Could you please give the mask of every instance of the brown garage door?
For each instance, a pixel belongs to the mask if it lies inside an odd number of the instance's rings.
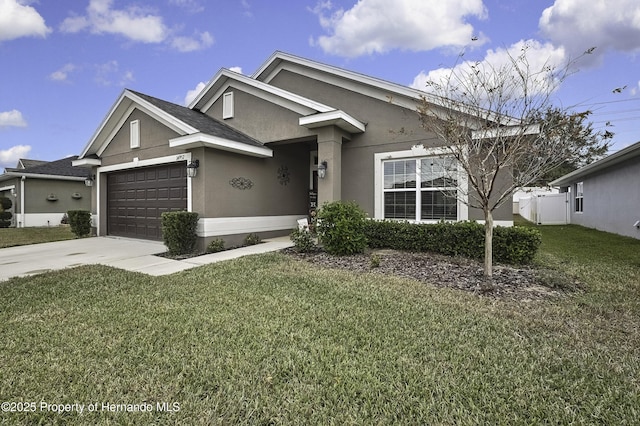
[[[140,168],[111,173],[107,177],[107,205],[108,209],[107,232],[110,235],[157,240],[162,240],[161,227],[161,214],[167,211],[186,210],[187,204],[187,181],[185,164],[181,162],[152,167]]]

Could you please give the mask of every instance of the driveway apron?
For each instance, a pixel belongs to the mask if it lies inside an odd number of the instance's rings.
[[[168,251],[162,242],[112,237],[95,237],[6,248],[0,249],[0,282],[16,276],[30,276],[50,271],[90,264],[100,264],[155,276],[166,275],[203,265],[249,255],[279,250],[293,245],[288,237],[269,239],[260,244],[187,259],[180,261],[154,255]]]

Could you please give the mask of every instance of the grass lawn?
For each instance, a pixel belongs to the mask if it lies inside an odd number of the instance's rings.
[[[70,227],[56,226],[54,227],[40,227],[18,228],[0,228],[0,248],[33,244],[65,240],[74,239],[75,235],[71,231]]]
[[[98,266],[84,267],[0,282],[0,401],[16,402],[8,408],[25,408],[17,403],[35,402],[35,413],[0,412],[0,423],[17,424],[412,424],[636,424],[640,415],[640,242],[574,226],[540,227],[544,240],[538,262],[567,271],[585,283],[585,291],[551,302],[520,302],[498,301],[453,290],[437,289],[413,280],[324,269],[274,253],[211,265],[160,278]],[[54,413],[48,404],[84,404],[84,412]],[[126,408],[108,404],[135,404],[152,412],[122,412]],[[89,404],[97,404],[95,412],[87,412]]]

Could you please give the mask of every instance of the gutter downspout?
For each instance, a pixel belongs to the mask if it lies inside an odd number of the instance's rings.
[[[26,176],[23,175],[21,178],[20,193],[20,201],[21,207],[20,205],[21,217],[21,225],[20,227],[24,228],[26,224],[25,223],[26,216],[25,213],[25,184]]]

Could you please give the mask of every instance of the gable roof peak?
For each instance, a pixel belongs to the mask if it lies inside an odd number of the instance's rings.
[[[404,85],[343,68],[281,51],[275,51],[267,60],[251,77],[256,80],[268,83],[283,69],[296,72],[296,68],[300,72],[300,67],[305,69],[305,75],[310,76],[309,71],[330,76],[333,82],[341,85],[366,87],[370,90],[378,92],[376,97],[388,101],[390,94],[410,100],[410,102],[402,105],[406,107],[424,98],[436,104],[440,104],[439,97],[430,93]],[[348,82],[343,84],[338,83],[339,81]]]

